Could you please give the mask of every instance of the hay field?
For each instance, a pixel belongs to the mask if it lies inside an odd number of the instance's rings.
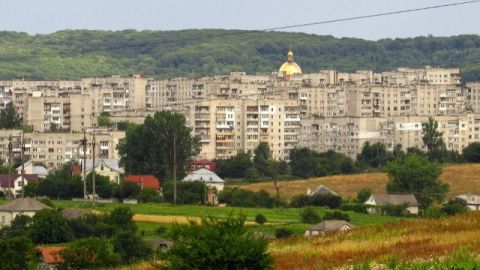
[[[390,261],[406,262],[431,259],[449,255],[458,250],[467,248],[477,254],[480,249],[480,213],[472,212],[467,214],[441,219],[427,219],[405,220],[395,223],[386,224],[382,226],[373,226],[356,229],[346,233],[330,234],[309,239],[302,237],[274,241],[269,248],[269,252],[275,259],[275,269],[281,270],[286,269],[328,269],[369,262],[374,262],[380,264],[386,264]]]
[[[345,198],[354,198],[358,190],[365,188],[369,188],[376,192],[384,193],[387,180],[386,174],[377,172],[378,173],[367,173],[348,175],[340,175],[323,177],[300,180],[287,181],[279,182],[281,196],[285,199],[289,200],[292,196],[306,193],[307,189],[323,184],[331,188]],[[440,178],[450,185],[450,189],[449,196],[454,196],[463,193],[470,192],[480,194],[480,164],[462,164],[460,165],[452,165],[444,166],[442,174]],[[254,184],[236,185],[241,188],[254,191],[265,190],[274,195],[273,183],[269,182],[263,182]]]

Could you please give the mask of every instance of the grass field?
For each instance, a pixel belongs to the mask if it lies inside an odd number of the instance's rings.
[[[308,188],[311,188],[317,185],[323,184],[331,188],[345,198],[354,198],[359,190],[363,188],[370,188],[376,193],[384,193],[387,181],[387,176],[383,173],[365,173],[361,174],[328,176],[324,177],[314,178],[303,180],[285,181],[279,182],[280,191],[282,198],[288,200],[293,196],[299,194],[305,194]],[[459,195],[458,194],[470,192],[480,194],[480,164],[462,164],[460,165],[449,165],[443,167],[443,172],[440,178],[450,185],[450,189],[449,196]],[[273,183],[269,182],[262,182],[262,183],[239,185],[235,185],[241,188],[254,191],[265,190],[274,195]]]
[[[463,215],[440,219],[417,219],[405,220],[395,223],[390,223],[383,226],[372,226],[356,229],[348,233],[330,234],[310,239],[301,237],[275,241],[270,245],[269,252],[275,257],[275,269],[327,269],[349,265],[362,265],[366,262],[387,265],[392,263],[399,264],[413,261],[430,260],[444,256],[449,256],[462,249],[467,249],[474,253],[480,252],[480,213],[474,212]],[[423,268],[427,269],[438,269],[436,268]]]

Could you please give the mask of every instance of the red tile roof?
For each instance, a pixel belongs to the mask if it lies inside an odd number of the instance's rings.
[[[151,188],[157,190],[161,189],[160,188],[160,182],[155,176],[151,175],[128,175],[130,176],[126,176],[125,180],[128,182],[136,183],[141,186],[142,190],[144,188]]]
[[[62,262],[63,262],[63,258],[60,256],[59,252],[63,250],[66,247],[60,246],[56,246],[42,247],[40,246],[36,248],[41,252],[42,256],[43,262],[47,264],[58,264]]]

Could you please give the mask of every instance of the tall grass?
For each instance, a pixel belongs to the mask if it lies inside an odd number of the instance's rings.
[[[404,263],[417,259],[426,260],[451,254],[460,248],[468,246],[474,252],[480,251],[480,213],[469,213],[454,217],[438,219],[416,220],[406,220],[396,223],[387,224],[383,226],[376,226],[360,228],[347,233],[331,234],[324,236],[310,239],[302,238],[296,238],[275,241],[270,247],[270,252],[275,258],[275,269],[325,269],[337,267],[356,265],[363,265],[368,262],[390,266],[407,265]]]

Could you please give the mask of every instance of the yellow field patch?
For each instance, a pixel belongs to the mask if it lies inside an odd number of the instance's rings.
[[[150,215],[140,214],[136,214],[132,217],[134,221],[148,222],[159,223],[172,224],[170,223],[186,224],[190,222],[188,221],[194,221],[199,222],[201,219],[198,217],[177,216],[171,215]]]
[[[370,188],[375,193],[384,193],[387,181],[387,174],[380,173],[368,173],[348,175],[341,175],[313,178],[302,180],[287,181],[279,182],[280,193],[282,198],[289,200],[292,196],[300,194],[306,194],[307,189],[322,184],[327,186],[345,198],[354,198],[357,192],[363,188]],[[449,196],[454,196],[459,194],[468,192],[480,194],[480,164],[463,164],[459,165],[452,165],[444,166],[440,179],[449,184],[450,188]],[[271,194],[276,194],[272,182],[263,182],[254,184],[242,185],[236,186],[240,188],[253,191],[265,190]]]

